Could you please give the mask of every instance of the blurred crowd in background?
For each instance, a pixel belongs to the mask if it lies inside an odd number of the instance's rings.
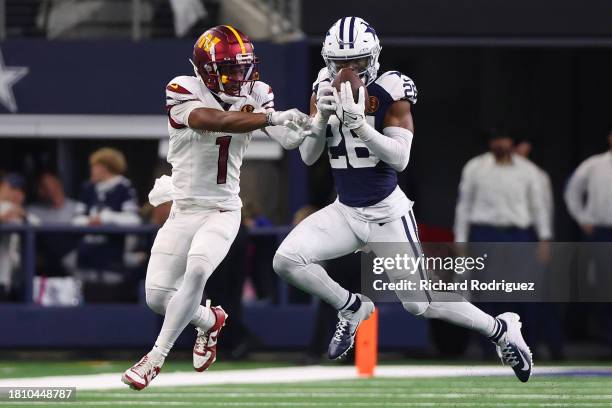
[[[514,140],[508,131],[496,130],[490,134],[488,151],[468,161],[463,170],[458,192],[454,233],[455,242],[540,242],[540,256],[546,257],[547,242],[554,241],[552,187],[546,172],[528,159],[532,142],[522,139]],[[154,207],[147,203],[139,203],[134,185],[130,182],[128,165],[122,151],[105,147],[92,152],[89,158],[89,180],[83,184],[79,197],[68,197],[58,176],[51,171],[43,171],[29,184],[21,174],[2,172],[0,188],[0,223],[6,225],[68,225],[86,227],[114,226],[124,228],[146,225],[161,226],[171,213],[171,202]],[[56,233],[39,235],[37,241],[36,278],[33,290],[35,302],[44,305],[74,305],[92,302],[140,302],[152,234]],[[274,225],[257,203],[244,197],[242,227],[229,255],[214,275],[206,291],[224,300],[234,317],[239,316],[243,302],[277,302],[276,277],[271,268],[271,260],[277,245],[275,237],[248,233]],[[583,232],[584,241],[612,242],[612,132],[607,136],[610,149],[585,160],[568,179],[564,195],[567,208]],[[0,233],[0,300],[17,301],[22,297],[20,234]],[[353,255],[327,262],[330,272],[346,286],[359,290],[359,255]],[[335,320],[335,311],[323,306],[318,314],[315,334],[310,355],[314,358],[325,349],[327,333]],[[558,335],[548,338],[552,356],[560,359],[563,355],[560,311],[547,306],[549,313],[546,319]],[[242,326],[234,325],[236,347],[239,351],[250,338]],[[309,204],[297,211],[292,224],[296,224],[318,209]],[[310,298],[292,289],[291,302],[309,302]]]

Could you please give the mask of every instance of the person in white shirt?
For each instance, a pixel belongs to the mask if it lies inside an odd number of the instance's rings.
[[[536,257],[543,261],[548,259],[549,244],[552,234],[548,215],[542,195],[542,184],[539,169],[530,161],[514,153],[514,140],[506,131],[496,131],[490,135],[489,147],[490,151],[475,157],[467,162],[462,172],[456,209],[454,230],[456,243],[475,242],[493,243],[498,242],[527,242],[540,241],[537,252],[531,253],[525,252],[526,246],[514,245],[500,247],[492,246],[491,249],[503,251],[503,256],[498,255],[487,260],[487,270],[491,279],[502,280],[533,281],[536,264]],[[526,303],[517,303],[512,305],[522,316],[528,316],[524,321],[525,339],[530,344],[536,344],[537,320],[533,308]],[[495,314],[499,308],[499,304],[489,302],[478,304],[482,309],[491,314]],[[486,296],[481,301],[487,301]]]
[[[608,151],[592,156],[581,163],[569,180],[565,192],[565,201],[570,214],[579,225],[589,241],[603,241],[612,242],[612,131],[607,135],[610,148]]]
[[[542,184],[539,169],[530,161],[513,153],[513,139],[501,131],[492,135],[490,142],[490,151],[472,159],[464,166],[459,187],[459,195],[456,208],[454,231],[456,242],[468,242],[472,241],[489,242],[505,241],[520,242],[533,241],[535,237],[529,227],[534,227],[539,241],[545,242],[551,239],[552,234],[546,205],[542,197]]]
[[[547,212],[547,218],[549,222],[549,228],[553,236],[554,234],[554,199],[551,179],[548,173],[540,167],[536,165],[541,179],[541,198],[543,201],[544,207]],[[514,153],[528,160],[533,147],[532,142],[527,139],[522,139],[515,145]]]

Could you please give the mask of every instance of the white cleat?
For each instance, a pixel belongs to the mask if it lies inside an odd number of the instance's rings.
[[[201,372],[209,368],[216,360],[217,351],[216,348],[219,334],[226,321],[228,314],[219,306],[210,308],[216,318],[215,324],[207,331],[197,328],[197,336],[193,351],[193,366],[196,371]]]
[[[518,379],[522,382],[527,382],[530,377],[533,365],[533,359],[531,351],[524,340],[521,331],[522,324],[519,315],[515,313],[507,312],[496,317],[501,320],[506,324],[506,331],[496,343],[496,350],[504,365],[509,365],[513,370]]]
[[[163,362],[152,362],[148,353],[136,364],[124,372],[122,378],[122,382],[130,386],[130,388],[139,391],[147,387],[154,378],[159,374]]]

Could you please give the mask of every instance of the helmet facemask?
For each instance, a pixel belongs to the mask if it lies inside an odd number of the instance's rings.
[[[215,63],[209,65],[216,65],[217,80],[219,91],[231,96],[244,96],[250,94],[255,83],[259,78],[259,65],[257,59],[251,59],[251,62],[234,62],[234,61]]]
[[[215,93],[223,93],[229,96],[245,96],[251,93],[254,83],[259,80],[259,64],[258,59],[251,54],[239,54],[236,59],[229,59],[217,62],[210,62],[203,65],[200,69],[192,62],[194,66],[194,70],[199,79],[203,82],[205,86]]]
[[[323,49],[322,54],[332,81],[341,69],[346,68],[352,69],[360,78],[366,86],[368,85],[376,79],[379,66],[378,62],[378,58],[380,51],[380,47],[377,47],[367,54],[351,56],[330,56]]]

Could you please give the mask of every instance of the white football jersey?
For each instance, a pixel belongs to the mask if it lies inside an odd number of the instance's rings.
[[[213,132],[193,129],[188,126],[188,118],[191,111],[197,108],[206,108],[231,111],[243,111],[248,112],[273,110],[274,98],[271,87],[260,81],[256,81],[249,96],[237,98],[231,105],[220,100],[195,76],[179,76],[170,81],[166,88],[166,105],[168,116],[169,145],[167,160],[172,166],[172,199],[186,205],[196,205],[208,208],[217,208],[225,210],[238,210],[242,205],[239,195],[239,176],[243,157],[253,132],[243,133]]]

